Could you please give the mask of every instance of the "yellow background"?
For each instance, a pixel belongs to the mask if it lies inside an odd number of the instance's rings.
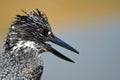
[[[0,36],[6,34],[10,25],[13,20],[14,22],[14,18],[16,14],[24,14],[21,11],[22,9],[28,12],[37,8],[46,13],[50,22],[50,24],[54,27],[58,28],[58,25],[62,27],[62,24],[65,25],[69,24],[86,23],[86,24],[89,23],[96,21],[108,19],[114,14],[119,15],[120,11],[120,0],[0,0]],[[83,26],[78,26],[81,27]]]

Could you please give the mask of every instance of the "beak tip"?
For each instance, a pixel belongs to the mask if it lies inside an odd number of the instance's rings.
[[[71,63],[76,63],[74,61]]]
[[[77,54],[80,54],[80,52],[77,52]]]
[[[74,52],[78,54],[80,54],[80,52],[78,52],[78,51],[74,49],[75,50],[71,50]]]
[[[71,60],[68,62],[75,63],[75,61]]]

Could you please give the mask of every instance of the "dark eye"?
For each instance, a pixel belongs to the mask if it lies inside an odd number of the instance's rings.
[[[48,35],[48,31],[45,29],[44,28],[41,32],[43,36],[44,35],[47,36]]]

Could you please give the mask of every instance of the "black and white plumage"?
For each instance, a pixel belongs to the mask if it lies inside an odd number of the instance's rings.
[[[0,54],[0,80],[40,80],[43,70],[43,62],[41,57],[41,53],[48,51],[57,56],[61,58],[70,62],[75,62],[70,59],[66,57],[56,50],[46,43],[48,41],[50,41],[63,47],[72,51],[76,53],[80,53],[79,52],[58,38],[52,33],[50,25],[46,16],[46,15],[37,9],[35,10],[37,11],[31,11],[29,14],[24,11],[25,15],[18,15],[17,14],[16,19],[11,26],[8,34],[7,35],[4,47],[4,52]]]

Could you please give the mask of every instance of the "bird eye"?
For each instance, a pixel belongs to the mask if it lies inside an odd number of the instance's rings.
[[[49,30],[43,29],[41,33],[43,33],[41,34],[47,36],[48,35],[48,31]]]

